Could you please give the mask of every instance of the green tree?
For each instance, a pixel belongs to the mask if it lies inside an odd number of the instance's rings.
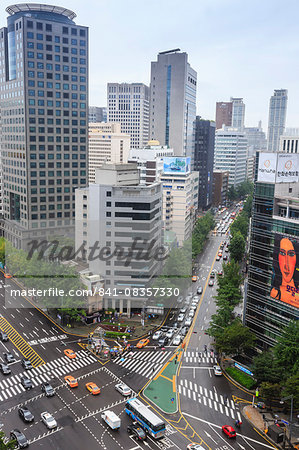
[[[260,384],[263,382],[277,383],[280,382],[282,376],[281,372],[282,368],[278,366],[272,351],[268,351],[260,354],[253,359],[253,371],[254,375],[257,380],[258,384]]]
[[[233,307],[227,302],[223,302],[223,303],[217,310],[217,314],[211,315],[210,325],[207,331],[209,335],[214,337],[216,341],[216,347],[218,347],[217,343],[221,340],[223,333],[227,326],[231,324],[234,319],[233,311]]]
[[[14,440],[7,440],[7,439],[4,432],[2,431],[0,431],[0,450],[4,450],[15,449],[16,443],[16,441]]]
[[[271,408],[273,400],[277,400],[281,398],[281,387],[279,383],[277,383],[263,382],[260,386],[259,392],[261,396],[265,401]]]
[[[224,329],[220,339],[216,340],[216,345],[220,352],[229,355],[238,355],[243,353],[248,350],[253,348],[255,343],[256,338],[254,334],[250,331],[248,327],[244,326],[238,318],[235,321]]]
[[[285,378],[291,375],[298,373],[299,369],[299,320],[295,321],[291,321],[287,327],[283,331],[282,336],[278,339],[278,343],[274,346],[274,353],[277,363],[277,365],[283,368],[285,374]]]
[[[248,180],[246,180],[239,185],[238,186],[236,190],[237,190],[237,194],[238,198],[244,198],[246,195],[254,193],[253,192],[254,186],[252,182]]]
[[[247,239],[249,223],[249,219],[248,218],[247,213],[243,212],[238,215],[238,216],[231,225],[230,230],[233,238],[238,231],[241,233],[245,240]]]
[[[298,410],[299,406],[299,372],[297,372],[297,373],[287,378],[285,382],[283,384],[282,396],[285,397],[292,395],[294,396],[293,400],[294,404],[293,402],[294,409]],[[290,404],[290,399],[288,402],[289,406]]]
[[[237,199],[238,198],[238,194],[234,186],[232,184],[229,189],[227,195],[228,200],[233,201]]]
[[[252,210],[253,196],[251,193],[247,198],[243,206],[243,210],[247,215],[249,219],[251,216]]]
[[[4,267],[5,263],[5,240],[2,236],[0,239],[0,263],[4,264],[3,265]]]
[[[243,236],[240,231],[237,231],[230,241],[229,251],[230,251],[231,258],[238,262],[241,262],[244,256],[245,248],[245,240]]]
[[[240,289],[240,285],[242,281],[242,278],[240,274],[240,266],[236,261],[232,260],[226,264],[223,264],[223,276],[218,276],[218,286],[217,290],[216,303],[218,307],[224,302],[228,302],[230,306],[237,306],[240,302],[242,298],[242,294]]]

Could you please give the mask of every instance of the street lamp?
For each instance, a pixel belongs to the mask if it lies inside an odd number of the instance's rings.
[[[293,414],[293,405],[294,395],[292,394],[288,396],[281,399],[280,403],[282,404],[287,400],[291,400],[290,420],[289,427],[289,442],[291,443],[292,428]],[[285,445],[285,442],[284,443]]]

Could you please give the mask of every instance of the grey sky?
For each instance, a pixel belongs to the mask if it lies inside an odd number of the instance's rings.
[[[77,15],[76,23],[90,27],[90,104],[100,106],[106,105],[106,82],[140,82],[149,83],[150,71],[150,62],[156,59],[157,52],[178,47],[189,54],[189,61],[198,74],[197,113],[206,118],[215,119],[215,101],[228,101],[230,96],[243,97],[246,104],[245,122],[247,126],[255,126],[260,118],[263,122],[263,128],[267,128],[269,99],[274,89],[287,88],[289,92],[287,127],[299,127],[299,50],[298,27],[299,0],[252,0],[166,0],[55,0],[43,0],[43,3],[60,5],[75,11]],[[1,0],[1,26],[6,24],[5,7],[13,3],[7,0]]]

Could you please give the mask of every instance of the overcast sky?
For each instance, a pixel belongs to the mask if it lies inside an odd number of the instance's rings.
[[[197,113],[206,119],[215,119],[215,101],[228,101],[230,96],[243,97],[246,105],[245,126],[255,126],[260,118],[263,122],[263,128],[267,129],[269,99],[274,89],[287,88],[289,92],[287,119],[287,127],[299,127],[299,51],[298,26],[299,0],[196,0],[55,0],[44,0],[40,3],[61,5],[76,12],[76,23],[90,27],[90,105],[106,106],[106,82],[143,82],[149,85],[150,73],[150,62],[156,59],[157,52],[178,47],[188,53],[190,65],[198,72]],[[5,7],[12,4],[11,0],[2,0],[0,4],[1,26],[6,25]]]

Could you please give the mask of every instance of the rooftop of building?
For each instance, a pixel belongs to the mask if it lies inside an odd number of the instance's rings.
[[[34,3],[23,3],[21,4],[17,4],[6,7],[6,12],[11,16],[18,13],[23,12],[27,13],[34,12],[38,12],[53,13],[65,16],[72,21],[77,15],[72,11],[63,7],[51,5]]]

